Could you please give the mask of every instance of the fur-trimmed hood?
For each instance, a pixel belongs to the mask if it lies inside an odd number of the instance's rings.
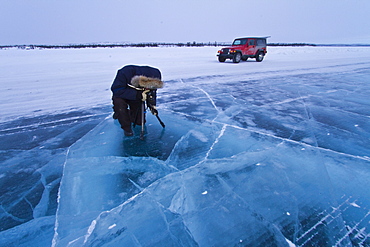
[[[131,85],[132,85],[137,88],[141,88],[152,89],[162,88],[164,84],[162,81],[156,78],[153,78],[144,76],[140,75],[142,76],[134,76],[131,80]]]

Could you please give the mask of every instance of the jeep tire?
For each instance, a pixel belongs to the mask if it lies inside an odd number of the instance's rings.
[[[241,59],[242,55],[241,57],[241,53],[238,52],[234,54],[233,59],[233,63],[239,63]]]
[[[260,62],[263,61],[264,57],[264,53],[260,51],[259,51],[256,56],[256,62]]]
[[[225,62],[226,58],[224,57],[219,56],[218,59],[219,62]]]

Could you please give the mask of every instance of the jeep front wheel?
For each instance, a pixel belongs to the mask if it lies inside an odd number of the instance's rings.
[[[261,52],[258,52],[256,56],[256,60],[257,62],[261,62],[264,58],[264,53],[260,51]]]
[[[234,54],[233,58],[233,62],[235,63],[239,63],[241,59],[241,53],[237,52],[238,53]]]
[[[219,56],[218,59],[219,62],[225,62],[226,58]]]

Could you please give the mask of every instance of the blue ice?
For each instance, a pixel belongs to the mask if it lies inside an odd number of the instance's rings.
[[[2,152],[4,160],[0,168],[2,193],[0,210],[1,226],[7,229],[0,232],[0,246],[228,246],[369,246],[370,199],[369,195],[370,175],[370,114],[369,87],[370,69],[360,69],[355,71],[332,74],[308,74],[252,80],[239,76],[209,76],[168,81],[166,87],[160,90],[158,102],[160,116],[167,126],[164,130],[155,117],[148,115],[147,119],[145,141],[139,140],[140,126],[135,127],[135,137],[124,137],[118,123],[112,119],[110,105],[103,109],[104,117],[83,121],[79,113],[73,113],[67,122],[82,121],[73,125],[60,120],[50,121],[50,116],[44,117],[49,121],[40,127],[41,119],[35,119],[35,127],[26,120],[30,129],[24,130],[20,127],[18,139],[6,133],[15,132],[13,127],[3,130],[1,146],[10,149]],[[20,186],[5,179],[10,176],[23,181]],[[23,143],[34,145],[30,150],[17,150]],[[58,204],[53,201],[60,181]],[[52,212],[58,207],[56,214]]]
[[[336,75],[325,75],[304,77],[292,76],[283,80],[279,78],[256,81],[231,81],[225,86],[206,89],[210,79],[214,85],[225,78],[192,78],[190,91],[186,80],[173,81],[171,86],[177,89],[170,94],[166,91],[162,92],[160,116],[167,126],[163,130],[154,117],[148,116],[145,141],[139,139],[139,127],[134,138],[125,138],[118,124],[110,116],[70,148],[66,160],[59,193],[59,203],[53,246],[331,246],[367,246],[369,242],[370,199],[368,190],[370,173],[369,144],[370,137],[368,87],[364,84],[355,92],[345,82],[341,84],[335,81]],[[315,83],[306,82],[307,78]]]

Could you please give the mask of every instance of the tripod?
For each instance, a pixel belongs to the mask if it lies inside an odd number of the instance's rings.
[[[143,140],[144,140],[145,126],[145,101],[142,101],[141,108],[141,121],[142,119],[141,128],[140,139]],[[146,103],[148,108],[151,110],[152,114],[156,116],[157,119],[163,128],[165,128],[165,124],[162,121],[158,115],[158,112],[153,105],[152,105],[147,101]]]

